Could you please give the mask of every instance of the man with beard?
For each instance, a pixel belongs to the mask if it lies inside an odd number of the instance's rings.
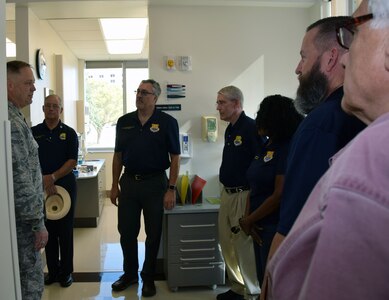
[[[352,17],[330,17],[317,21],[308,27],[302,43],[300,54],[301,58],[296,70],[300,84],[297,91],[297,97],[295,103],[297,110],[307,115],[295,134],[289,150],[283,195],[281,200],[280,219],[276,234],[273,240],[269,256],[269,260],[290,230],[314,186],[319,179],[329,167],[329,158],[344,146],[360,131],[364,128],[364,124],[354,117],[346,114],[341,108],[341,101],[343,94],[344,69],[340,61],[346,50],[338,44],[336,36],[336,28]]]
[[[341,63],[345,66],[344,95],[341,107],[369,125],[331,159],[331,165],[316,185],[286,239],[269,263],[268,269],[270,274],[268,299],[278,300],[287,299],[342,300],[346,299],[361,300],[369,299],[380,300],[388,299],[389,291],[389,239],[386,231],[389,226],[389,195],[388,191],[389,171],[389,153],[388,149],[389,129],[389,0],[363,0],[354,14],[354,18],[337,28],[340,46],[350,50],[342,57]]]

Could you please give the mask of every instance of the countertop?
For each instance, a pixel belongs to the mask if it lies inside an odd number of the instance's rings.
[[[173,214],[194,213],[215,212],[219,210],[220,205],[218,204],[212,204],[208,202],[204,198],[204,203],[198,203],[193,205],[189,204],[184,205],[178,204],[171,210],[166,210],[165,208],[165,214]]]
[[[92,160],[85,160],[83,164],[81,166],[88,166],[92,165],[94,167],[92,172],[83,172],[80,170],[80,165],[77,166],[78,170],[79,170],[77,179],[87,179],[96,177],[98,174],[103,165],[104,165],[105,159],[96,159]]]

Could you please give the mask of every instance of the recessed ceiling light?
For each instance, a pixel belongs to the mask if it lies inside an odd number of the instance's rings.
[[[118,18],[114,19],[99,19],[102,29],[105,40],[112,40],[135,39],[144,39],[145,37],[147,25],[147,18]]]
[[[106,40],[105,42],[109,53],[112,54],[139,54],[142,52],[143,48],[144,40]]]
[[[115,19],[99,19],[100,24],[108,51],[111,54],[138,54],[142,52],[148,22],[148,18],[117,18]]]

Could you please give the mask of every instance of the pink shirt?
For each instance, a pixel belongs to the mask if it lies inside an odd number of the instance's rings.
[[[320,300],[356,299],[371,300],[389,299],[389,112],[371,124],[334,156],[331,166],[314,188],[291,231],[269,263],[270,280],[269,299],[282,299],[295,300],[299,299]]]

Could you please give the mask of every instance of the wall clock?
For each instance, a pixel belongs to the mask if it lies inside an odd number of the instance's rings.
[[[42,49],[38,49],[36,55],[36,64],[37,74],[39,79],[44,79],[46,72],[47,66],[45,57]]]

